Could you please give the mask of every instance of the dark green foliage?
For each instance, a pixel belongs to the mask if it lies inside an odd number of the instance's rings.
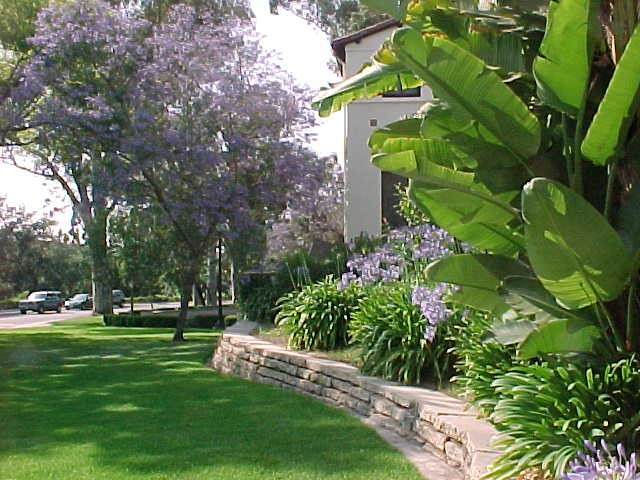
[[[429,217],[413,203],[409,197],[408,188],[404,183],[395,186],[399,200],[396,206],[397,211],[405,220],[409,226],[415,226],[422,225],[429,222]]]
[[[366,374],[378,376],[408,384],[416,384],[430,375],[440,384],[446,377],[449,361],[447,351],[450,346],[447,333],[448,328],[447,324],[440,325],[433,343],[428,342],[424,337],[426,321],[420,312],[419,307],[411,303],[409,287],[402,285],[386,285],[376,287],[368,291],[366,299],[361,302],[360,307],[354,314],[349,327],[353,342],[361,345],[361,371]]]
[[[597,441],[602,438],[611,443],[623,442],[628,451],[636,451],[640,445],[637,434],[640,429],[640,369],[634,357],[597,367],[589,367],[576,364],[516,366],[493,383],[500,398],[490,419],[504,435],[497,446],[505,452],[496,463],[491,478],[505,480],[515,478],[522,470],[533,467],[540,467],[558,478],[569,461],[574,458],[577,452],[584,449],[583,443],[585,439]]]
[[[330,275],[323,280],[314,284],[303,287],[301,291],[294,291],[283,297],[278,301],[279,311],[276,317],[276,323],[283,326],[289,337],[289,345],[295,348],[305,349],[330,350],[346,346],[349,340],[348,324],[352,315],[357,309],[363,293],[358,286],[351,286],[344,290],[338,290],[335,279]]]
[[[132,315],[128,314],[104,314],[103,321],[106,326],[123,327],[176,328],[177,315],[157,314],[150,315],[136,314]],[[213,328],[217,323],[217,315],[213,314],[201,314],[188,317],[186,324],[186,328]]]
[[[255,272],[241,275],[238,303],[241,311],[248,320],[257,321],[261,323],[273,323],[277,310],[277,302],[280,297],[333,274],[338,278],[343,271],[346,260],[346,253],[344,247],[338,246],[327,256],[314,256],[304,251],[294,252],[285,256],[268,272]]]
[[[241,285],[239,299],[239,306],[244,315],[248,320],[255,321],[262,323],[273,323],[275,316],[275,309],[278,298],[287,292],[270,282],[267,284],[248,287]]]
[[[497,342],[486,339],[492,319],[485,314],[476,313],[473,321],[466,321],[455,327],[455,340],[453,350],[456,357],[456,362],[455,366],[457,374],[453,380],[461,394],[470,401],[483,413],[487,415],[492,413],[498,400],[493,381],[500,377],[516,365],[522,365],[524,362],[515,360],[515,347],[503,345]]]

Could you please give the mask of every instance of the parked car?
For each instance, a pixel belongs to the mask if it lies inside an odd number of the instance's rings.
[[[26,314],[29,310],[37,312],[41,314],[47,311],[52,311],[61,312],[64,302],[60,291],[37,291],[31,293],[26,300],[21,300],[17,303],[21,314]]]
[[[65,302],[65,307],[67,310],[72,309],[81,309],[81,310],[93,308],[93,299],[89,294],[85,293],[80,293],[75,295],[66,301]]]
[[[123,291],[121,290],[112,290],[112,301],[114,305],[118,305],[121,309],[124,305],[125,295]]]

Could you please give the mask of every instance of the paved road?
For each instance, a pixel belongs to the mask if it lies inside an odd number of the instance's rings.
[[[83,316],[87,316],[91,315],[92,311],[68,310],[64,310],[60,313],[48,312],[41,314],[34,312],[29,312],[23,315],[17,310],[0,310],[0,329],[7,328],[21,328],[43,326],[49,325],[54,322],[66,320]],[[180,305],[176,302],[153,303],[153,309],[162,308],[174,308]],[[151,310],[151,304],[145,303],[136,303],[133,307],[137,310]],[[117,313],[127,312],[130,308],[128,305],[123,308],[116,308],[113,310]]]
[[[91,311],[70,310],[69,311],[63,310],[61,313],[49,312],[42,314],[31,312],[23,315],[16,311],[4,311],[0,312],[0,329],[7,328],[21,328],[43,326],[48,325],[54,322],[74,318],[81,316],[87,316],[91,315]]]

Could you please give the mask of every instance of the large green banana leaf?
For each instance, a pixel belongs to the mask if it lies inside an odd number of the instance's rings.
[[[481,310],[501,314],[510,308],[502,300],[498,293],[498,289],[503,279],[510,275],[527,275],[531,273],[525,265],[509,257],[485,254],[463,254],[446,257],[433,262],[426,268],[426,274],[428,279],[435,282],[451,283],[461,288],[450,296],[449,301]]]
[[[537,321],[543,320],[571,318],[584,321],[593,321],[590,311],[580,310],[568,310],[563,308],[558,304],[553,296],[545,289],[540,281],[536,278],[520,276],[511,276],[504,279],[501,285],[501,295],[505,302],[510,305],[513,309],[526,315],[535,315]]]
[[[369,138],[369,146],[372,154],[385,153],[389,154],[403,152],[411,150],[415,152],[416,160],[428,160],[453,169],[471,169],[478,165],[475,161],[457,148],[456,144],[446,141],[444,137],[439,135],[423,138],[421,134],[421,125],[423,121],[416,117],[395,122],[374,131]]]
[[[523,161],[536,154],[540,144],[540,126],[536,118],[518,96],[505,85],[496,73],[488,69],[483,61],[447,39],[434,37],[424,37],[417,31],[410,28],[400,28],[392,35],[391,48],[399,62],[410,69],[415,75],[423,79],[437,97],[445,100],[456,111],[473,119],[510,151]]]
[[[513,255],[522,249],[522,237],[508,225],[512,223],[517,224],[520,220],[519,212],[515,209],[509,203],[518,192],[508,192],[504,194],[494,195],[484,187],[474,183],[474,173],[456,170],[445,165],[454,161],[455,155],[447,143],[440,140],[423,141],[425,147],[419,157],[416,150],[407,150],[394,153],[375,155],[371,160],[378,168],[412,179],[410,190],[410,194],[415,203],[427,213],[433,221],[456,237],[481,249],[508,255]]]
[[[582,197],[560,183],[537,177],[524,186],[522,197],[522,213],[525,220],[525,236],[528,257],[536,275],[545,287],[563,307],[573,309],[582,308],[600,301],[612,300],[620,294],[628,282],[631,266],[631,257],[619,236],[600,213]]]
[[[475,181],[484,185],[493,193],[500,193],[513,190],[519,190],[525,182],[532,177],[523,166],[521,160],[488,131],[470,117],[459,111],[454,111],[447,103],[440,101],[433,101],[422,108],[423,119],[421,127],[421,138],[440,138],[448,140],[464,161],[464,167],[476,173]]]
[[[402,65],[389,58],[389,63],[381,63],[376,61],[365,67],[357,74],[329,89],[322,90],[312,101],[312,107],[318,110],[320,116],[325,117],[339,110],[344,106],[356,100],[376,97],[383,93],[400,89],[406,89],[421,86],[424,82]]]
[[[594,33],[599,27],[592,22],[599,3],[594,0],[552,0],[549,5],[546,32],[533,66],[534,74],[538,87],[538,94],[545,103],[563,112],[576,116],[581,108],[588,88],[594,45]]]
[[[640,26],[637,26],[626,47],[615,70],[604,97],[582,143],[582,153],[597,165],[604,165],[616,156],[623,148],[632,121],[635,117],[640,103]]]
[[[597,325],[577,319],[556,319],[536,326],[532,332],[519,344],[517,351],[518,358],[527,359],[550,353],[592,353],[596,342],[601,336],[601,332]]]
[[[432,221],[462,241],[467,242],[479,249],[498,254],[512,256],[523,249],[523,237],[514,229],[508,224],[514,220],[514,216],[506,209],[494,202],[506,202],[510,199],[505,195],[492,197],[478,187],[453,189],[436,187],[428,182],[412,180],[410,183],[409,194],[413,202],[426,213]]]

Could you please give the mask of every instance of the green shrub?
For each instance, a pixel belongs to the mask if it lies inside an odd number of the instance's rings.
[[[133,314],[104,314],[103,321],[106,326],[123,327],[171,328],[176,328],[177,315],[157,314]],[[186,328],[213,328],[217,323],[217,315],[213,314],[203,314],[191,316],[187,319]]]
[[[2,299],[0,299],[0,309],[16,309],[19,301],[25,299],[29,295],[30,291],[25,291],[14,295],[14,296]]]
[[[348,324],[352,314],[356,310],[361,298],[361,291],[356,285],[343,290],[338,290],[335,280],[331,275],[323,280],[314,284],[303,287],[301,291],[292,292],[278,300],[279,311],[276,317],[276,324],[281,325],[289,336],[289,346],[302,349],[330,350],[346,346],[349,340],[348,329]]]
[[[359,309],[354,314],[349,327],[353,343],[358,343],[361,348],[360,360],[362,373],[410,384],[417,384],[428,374],[441,384],[447,376],[449,357],[447,352],[451,346],[448,338],[449,322],[441,324],[438,328],[433,342],[428,342],[425,338],[426,321],[417,305],[411,304],[411,292],[408,286],[399,284],[393,285],[386,284],[367,290],[367,296],[361,303]]]
[[[454,341],[453,352],[456,358],[455,368],[457,373],[453,380],[456,388],[463,396],[477,407],[483,414],[488,415],[492,413],[498,400],[498,396],[492,383],[516,365],[523,365],[529,362],[515,360],[515,346],[506,346],[486,338],[493,320],[485,314],[475,313],[471,320],[467,320],[454,327]]]
[[[327,256],[313,256],[304,251],[294,252],[287,255],[274,264],[270,272],[253,272],[242,275],[239,287],[238,305],[244,317],[250,320],[262,323],[273,323],[277,312],[277,303],[278,299],[290,292],[299,290],[304,286],[320,280],[331,274],[339,277],[343,270],[346,260],[346,254],[343,246],[338,246]]]
[[[251,286],[247,287],[241,287],[239,297],[239,307],[244,317],[252,321],[256,321],[260,323],[273,323],[276,315],[276,305],[278,298],[290,291],[276,284],[270,284],[256,285],[257,281],[253,280]]]
[[[584,450],[584,440],[598,441],[603,438],[610,443],[622,442],[629,451],[636,451],[640,445],[637,434],[640,430],[640,369],[633,357],[598,367],[589,367],[576,364],[554,365],[550,364],[517,366],[493,382],[500,398],[491,419],[502,435],[496,446],[505,452],[496,462],[490,478],[505,480],[514,478],[522,471],[529,468],[540,468],[559,478],[569,461],[575,457],[577,452]]]

